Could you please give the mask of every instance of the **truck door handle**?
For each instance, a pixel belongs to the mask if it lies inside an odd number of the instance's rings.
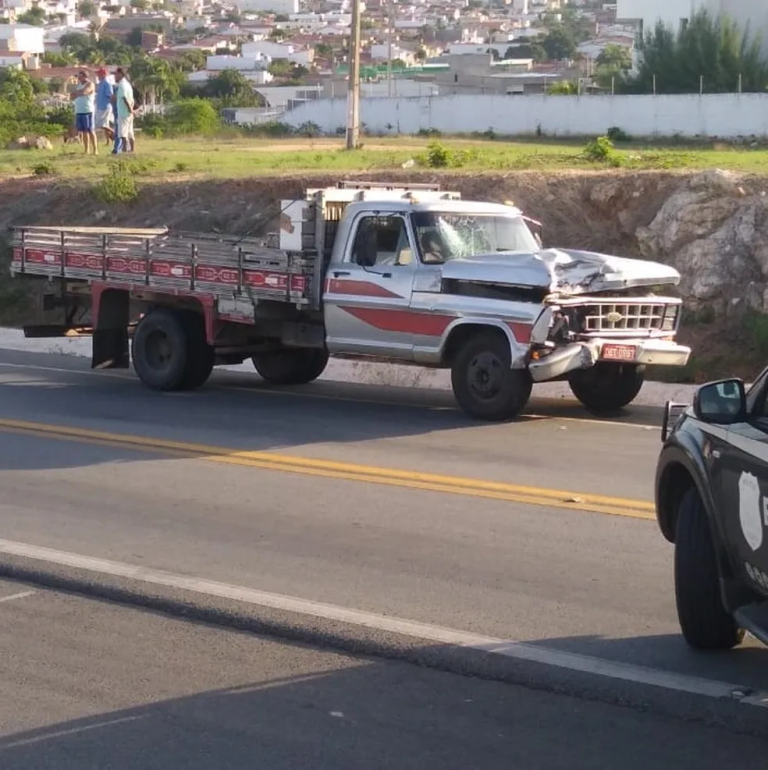
[[[713,449],[715,450],[712,450],[712,454],[713,458],[717,459],[721,458],[721,451],[717,449]]]
[[[387,272],[382,274],[382,278],[390,278],[392,277],[392,273]]]
[[[334,271],[333,274],[336,278],[343,276],[347,276],[351,275],[351,271],[344,271],[338,270],[340,271]]]

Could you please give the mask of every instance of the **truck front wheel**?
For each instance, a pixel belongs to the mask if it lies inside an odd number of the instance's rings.
[[[593,411],[615,411],[628,405],[637,397],[644,383],[645,367],[640,365],[629,365],[599,362],[590,368],[576,371],[570,375],[569,384],[572,392],[585,407]]]
[[[259,375],[269,383],[277,385],[298,385],[308,383],[318,378],[326,368],[329,357],[328,351],[324,349],[306,348],[284,348],[276,352],[260,354],[252,357],[253,364]]]
[[[511,355],[509,343],[503,335],[498,333],[480,333],[468,339],[459,349],[453,361],[451,373],[453,391],[457,402],[464,412],[474,418],[490,421],[501,421],[514,418],[523,410],[529,400],[533,383],[527,370],[511,368]]]
[[[697,490],[691,487],[683,496],[678,511],[675,545],[675,560],[674,565],[676,604],[680,626],[686,642],[693,648],[711,650],[728,650],[739,644],[746,635],[723,605],[720,589],[719,574],[714,542],[705,509]]]

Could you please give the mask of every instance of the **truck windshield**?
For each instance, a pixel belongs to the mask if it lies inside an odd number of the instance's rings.
[[[477,214],[430,212],[417,212],[412,215],[412,221],[422,259],[425,263],[442,263],[449,260],[470,257],[474,255],[502,252],[534,252],[540,250],[539,244],[520,215]]]

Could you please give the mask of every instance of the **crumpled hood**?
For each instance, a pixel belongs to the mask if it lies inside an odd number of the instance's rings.
[[[658,285],[677,285],[680,280],[680,273],[673,268],[656,262],[626,258],[592,252],[566,249],[549,249],[531,253],[507,252],[476,255],[466,258],[447,261],[442,267],[443,279],[451,279],[541,288],[553,293],[567,295]]]

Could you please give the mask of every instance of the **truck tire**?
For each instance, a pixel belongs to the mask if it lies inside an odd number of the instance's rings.
[[[190,356],[189,337],[183,314],[163,308],[157,308],[149,312],[140,320],[133,336],[132,347],[133,366],[141,382],[152,390],[161,391],[173,391],[185,389],[185,379],[189,376]]]
[[[707,650],[728,650],[739,644],[744,639],[744,631],[738,627],[734,618],[726,611],[721,597],[718,566],[709,521],[702,501],[697,490],[691,487],[684,495],[679,506],[676,531],[674,567],[676,604],[679,622],[685,640],[693,648]]]
[[[252,357],[253,364],[259,375],[269,383],[277,385],[298,385],[308,383],[318,378],[326,368],[329,358],[328,351],[324,349],[308,348],[284,348],[276,352],[257,355]]]
[[[588,410],[612,412],[627,406],[637,397],[644,383],[645,367],[641,365],[628,365],[599,362],[590,368],[573,372],[568,379],[572,393]]]
[[[202,315],[193,311],[184,311],[184,324],[187,337],[187,349],[188,359],[184,377],[180,389],[187,390],[196,390],[206,383],[210,376],[214,367],[215,359],[215,352],[214,347],[208,344],[206,336],[205,321]]]
[[[452,388],[457,402],[464,412],[473,418],[490,421],[502,421],[514,418],[523,410],[529,400],[532,388],[532,381],[527,370],[511,368],[511,355],[509,343],[501,333],[483,332],[471,337],[460,347],[453,361],[451,371]]]

